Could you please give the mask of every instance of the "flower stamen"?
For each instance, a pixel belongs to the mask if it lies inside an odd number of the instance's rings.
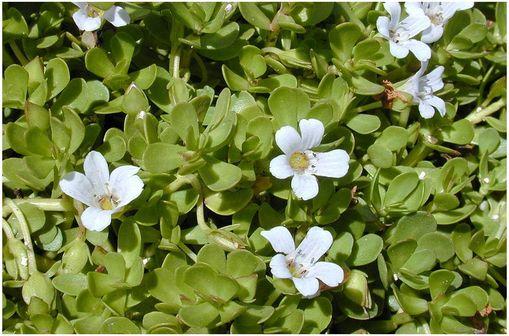
[[[301,172],[305,170],[309,167],[310,162],[308,156],[303,152],[297,151],[292,154],[290,158],[289,163],[292,168],[293,169],[297,171],[301,171]]]

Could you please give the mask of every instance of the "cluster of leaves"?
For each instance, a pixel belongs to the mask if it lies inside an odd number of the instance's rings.
[[[375,20],[384,13],[381,3],[122,3],[131,16],[131,24],[117,28],[106,26],[96,33],[79,33],[71,16],[76,7],[70,3],[4,4],[3,33],[3,234],[3,323],[6,333],[181,333],[230,332],[235,333],[404,332],[466,333],[481,332],[506,333],[506,4],[480,3],[471,10],[458,12],[447,25],[442,39],[433,45],[432,64],[445,66],[445,88],[438,93],[447,103],[447,116],[423,120],[402,94],[394,100],[392,84],[414,75],[420,64],[412,57],[400,61],[390,55],[387,42],[376,35]],[[146,186],[141,196],[103,232],[84,231],[75,224],[75,205],[60,192],[58,182],[67,171],[79,170],[86,154],[93,149],[102,153],[112,167],[135,163]],[[295,126],[303,118],[319,119],[327,130],[319,151],[342,148],[351,155],[349,174],[337,180],[321,179],[319,195],[307,203],[292,196],[289,181],[273,179],[268,171],[269,160],[280,153],[274,143],[274,132],[283,125]],[[274,252],[259,232],[280,225],[294,229],[300,241],[310,226],[321,225],[333,234],[334,242],[325,259],[341,265],[346,271],[345,283],[312,299],[303,299],[289,281],[273,278],[265,266]]]

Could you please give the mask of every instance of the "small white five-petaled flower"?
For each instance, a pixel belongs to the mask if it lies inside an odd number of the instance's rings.
[[[347,174],[348,168],[349,157],[346,151],[338,149],[323,153],[310,150],[320,144],[324,133],[324,127],[321,121],[314,119],[304,119],[299,121],[301,136],[292,126],[284,126],[276,132],[275,139],[277,144],[284,154],[278,156],[271,160],[270,165],[270,171],[272,175],[279,179],[285,179],[292,176],[291,187],[296,196],[304,200],[308,200],[313,198],[319,193],[318,182],[315,175],[327,177],[340,178]]]
[[[431,50],[429,46],[424,43],[413,38],[421,32],[429,27],[430,23],[430,19],[423,14],[419,15],[410,15],[400,22],[401,8],[398,2],[384,2],[384,7],[391,17],[379,17],[376,24],[379,33],[389,41],[391,54],[397,58],[403,58],[407,56],[410,51],[422,62],[428,60],[431,56]]]
[[[400,90],[411,94],[413,98],[413,104],[418,106],[421,116],[426,119],[432,118],[435,113],[435,107],[442,117],[447,113],[446,112],[445,102],[440,98],[434,95],[435,92],[443,88],[444,84],[442,80],[442,75],[444,70],[444,66],[439,66],[429,73],[423,76],[429,62],[422,62],[419,71],[406,82],[400,89]]]
[[[473,7],[474,2],[466,1],[459,1],[457,2],[406,2],[405,7],[408,14],[412,16],[425,15],[430,19],[430,26],[422,32],[421,41],[427,43],[432,43],[438,41],[442,36],[444,31],[444,27],[450,18],[452,18],[456,11],[469,9]]]
[[[333,240],[331,233],[319,227],[312,227],[300,244],[296,249],[293,239],[288,229],[282,226],[278,226],[266,231],[262,231],[261,235],[269,241],[273,248],[278,253],[271,259],[270,263],[271,271],[274,277],[285,279],[292,279],[297,290],[306,298],[312,298],[319,294],[320,290],[320,285],[319,280],[329,287],[336,287],[344,280],[344,271],[339,265],[329,262],[320,262],[318,261],[329,249],[332,244]]]
[[[112,24],[116,27],[124,26],[130,23],[130,18],[128,12],[120,6],[111,6],[108,10],[104,11],[86,2],[72,2],[80,8],[73,15],[73,19],[80,30],[89,31],[94,31],[100,28],[103,19],[104,19]]]
[[[92,150],[85,159],[84,164],[84,174],[77,172],[70,172],[60,181],[59,185],[64,193],[88,206],[82,213],[81,218],[83,225],[88,229],[94,231],[101,231],[111,223],[111,216],[119,211],[126,205],[138,197],[141,193],[144,185],[141,179],[136,175],[140,168],[135,166],[127,165],[114,169],[110,175],[107,162],[101,153]]]

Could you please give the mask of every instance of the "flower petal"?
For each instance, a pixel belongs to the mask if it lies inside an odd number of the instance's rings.
[[[289,177],[293,175],[294,171],[289,164],[288,159],[288,157],[284,154],[282,154],[272,159],[270,163],[270,171],[273,176],[279,179],[284,179]]]
[[[390,1],[392,2],[385,2],[383,5],[386,10],[390,15],[391,19],[390,20],[390,27],[392,28],[396,26],[399,22],[401,13],[401,8],[399,3],[398,2],[394,2]]]
[[[82,213],[81,218],[83,224],[88,230],[95,231],[101,231],[107,227],[111,222],[111,218],[112,210],[104,210],[94,207],[89,207]]]
[[[308,174],[295,174],[292,179],[291,184],[292,189],[295,195],[303,200],[308,200],[314,198],[318,193],[319,189],[317,180],[315,176]]]
[[[78,29],[86,31],[94,31],[100,28],[101,24],[101,17],[91,17],[87,15],[86,9],[79,9],[79,10],[75,12],[72,16],[74,21],[77,25]]]
[[[119,27],[124,26],[130,23],[130,17],[127,11],[121,7],[117,6],[112,6],[105,12],[103,16],[105,20],[106,20],[112,24],[116,27]]]
[[[299,264],[307,265],[311,265],[317,262],[329,249],[332,244],[333,240],[331,233],[317,226],[313,226],[315,227],[310,228],[306,236],[295,251],[295,262]]]
[[[342,268],[338,265],[334,263],[328,262],[318,262],[310,268],[306,276],[307,277],[317,278],[328,286],[333,287],[338,286],[344,279],[344,272]]]
[[[390,51],[391,54],[395,57],[399,59],[404,58],[408,55],[409,51],[409,49],[403,46],[392,41],[389,41]]]
[[[292,279],[296,288],[303,296],[308,297],[313,296],[318,293],[319,287],[319,283],[317,279],[315,278],[299,278],[293,277]]]
[[[121,184],[125,183],[125,180],[137,174],[140,169],[140,167],[129,165],[124,165],[126,166],[121,166],[114,169],[111,174],[109,178],[109,183],[111,187],[114,187]]]
[[[469,9],[473,7],[474,3],[475,2],[465,1],[459,1],[457,2],[443,2],[441,3],[442,11],[442,16],[444,20],[448,20],[453,17],[456,12],[456,11]]]
[[[437,41],[442,37],[443,33],[444,30],[442,25],[436,25],[432,24],[425,30],[424,30],[421,36],[421,41],[425,43],[432,43]]]
[[[267,231],[261,231],[261,236],[268,240],[271,245],[276,252],[280,253],[289,254],[295,251],[295,244],[293,238],[291,234],[287,228],[282,226],[278,226],[271,229]]]
[[[425,15],[423,7],[421,2],[415,2],[411,1],[413,2],[406,2],[404,3],[405,9],[408,15]]]
[[[321,176],[329,177],[338,178],[345,176],[348,171],[349,165],[349,156],[346,151],[340,149],[336,149],[329,152],[323,153],[316,153],[316,165],[315,169],[314,174]]]
[[[444,82],[443,84],[442,76],[444,71],[444,67],[443,66],[439,66],[422,78],[426,81],[426,85],[430,86],[434,92],[438,91],[444,87]]]
[[[300,136],[294,128],[290,126],[284,126],[276,132],[275,137],[276,142],[279,147],[287,156],[291,156],[295,151],[301,150],[302,141]]]
[[[324,132],[324,126],[322,122],[316,119],[302,119],[299,123],[300,130],[302,139],[302,150],[306,150],[311,149],[319,145],[320,145]]]
[[[85,174],[93,185],[95,191],[98,195],[102,195],[106,193],[106,185],[109,181],[109,172],[108,165],[104,157],[101,153],[95,151],[91,151],[86,157],[84,163],[84,170]]]
[[[390,20],[389,18],[384,16],[379,16],[381,17],[378,17],[376,24],[378,32],[383,36],[388,39],[390,38],[390,29],[389,24],[390,26]]]
[[[425,99],[425,102],[434,107],[437,109],[442,117],[445,116],[446,112],[446,108],[445,103],[442,99],[436,96],[430,96],[429,98]]]
[[[430,19],[424,15],[412,15],[407,17],[402,21],[399,24],[400,27],[405,30],[408,35],[408,38],[411,38],[418,34],[429,27],[431,23]]]
[[[423,118],[428,119],[432,118],[435,112],[434,108],[431,105],[424,101],[421,101],[419,104],[419,110],[420,114]]]
[[[426,44],[420,41],[414,39],[410,39],[410,40],[403,42],[402,44],[412,52],[419,61],[423,62],[429,60],[431,57],[431,51],[430,47]]]
[[[144,184],[139,176],[134,175],[125,180],[123,184],[118,184],[112,189],[112,193],[118,197],[120,201],[116,208],[122,207],[128,204],[135,199],[141,194],[143,190]]]
[[[271,271],[274,277],[279,278],[287,279],[288,278],[292,278],[292,276],[288,268],[288,264],[285,255],[281,254],[277,254],[271,259],[270,263]]]
[[[59,185],[63,193],[89,206],[95,206],[95,196],[94,198],[95,191],[92,185],[89,180],[85,175],[78,172],[70,172],[64,176],[62,180],[60,180]]]

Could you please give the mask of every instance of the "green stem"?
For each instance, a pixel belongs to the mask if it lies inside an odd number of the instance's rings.
[[[86,229],[83,224],[81,218],[81,216],[84,210],[83,204],[82,203],[78,201],[74,201],[74,206],[77,212],[74,217],[79,226],[77,239],[83,240],[86,236]]]
[[[484,108],[479,107],[466,117],[466,119],[470,121],[474,125],[481,122],[485,120],[485,118],[496,112],[500,109],[504,107],[506,104],[506,99],[504,98],[500,98],[499,100]]]
[[[64,212],[73,210],[73,205],[69,200],[65,199],[53,199],[36,198],[32,199],[19,199],[11,200],[14,204],[19,205],[19,204],[28,203],[35,206],[44,211],[49,211]],[[12,210],[10,207],[4,207],[2,210],[2,216],[6,217],[11,214]]]
[[[494,278],[501,284],[502,284],[505,288],[507,283],[505,277],[504,277],[497,272],[497,271],[492,268],[489,268],[488,271],[489,274]]]
[[[3,218],[2,217],[3,222],[2,224],[2,228],[8,240],[11,240],[15,238],[15,236],[8,222]]]
[[[15,41],[11,41],[10,43],[9,41],[9,46],[10,46],[13,52],[20,63],[20,64],[24,66],[25,65],[28,63],[28,60],[23,53],[16,43]]]
[[[179,38],[183,36],[184,28],[182,24],[176,19],[172,21],[173,25],[170,38],[171,44],[169,71],[173,78],[179,78],[180,74],[180,60],[181,44]]]
[[[432,150],[428,147],[421,141],[419,141],[414,147],[403,161],[401,165],[404,165],[412,167],[416,165],[419,162],[425,159],[427,156]]]
[[[365,28],[364,24],[362,23],[352,11],[350,7],[349,3],[343,2],[338,3],[338,4],[341,9],[347,17],[349,22],[353,22],[354,23],[363,29]]]
[[[195,253],[181,241],[176,245],[194,262],[198,261],[197,260],[197,257]]]
[[[381,101],[377,101],[353,109],[353,112],[357,114],[362,112],[379,108],[383,107],[383,105]]]
[[[193,50],[192,56],[198,65],[199,68],[201,73],[201,82],[197,85],[200,87],[204,85],[207,81],[208,79],[208,75],[206,67],[203,61],[199,55],[195,52]]]
[[[204,200],[202,195],[200,194],[196,207],[196,215],[198,226],[206,233],[210,231],[211,230],[208,225],[205,219],[204,210]]]
[[[399,125],[404,128],[408,127],[407,126],[410,113],[410,109],[406,109],[400,113]]]
[[[477,100],[477,101],[478,106],[481,102],[483,94],[485,87],[487,84],[489,79],[495,68],[495,65],[492,65],[488,70],[482,80],[479,89],[479,96]]]
[[[16,204],[10,199],[5,199],[6,205],[11,208],[12,211],[16,217],[18,221],[22,235],[23,235],[23,239],[28,251],[28,266],[29,274],[32,274],[37,271],[37,267],[36,262],[35,255],[31,238],[30,230],[27,222],[22,212]]]
[[[176,179],[165,187],[164,191],[168,193],[172,193],[178,190],[183,186],[187,184],[191,184],[191,178],[187,175],[176,175]]]
[[[270,306],[278,299],[281,294],[280,290],[274,289],[268,297],[264,305],[266,306]]]

